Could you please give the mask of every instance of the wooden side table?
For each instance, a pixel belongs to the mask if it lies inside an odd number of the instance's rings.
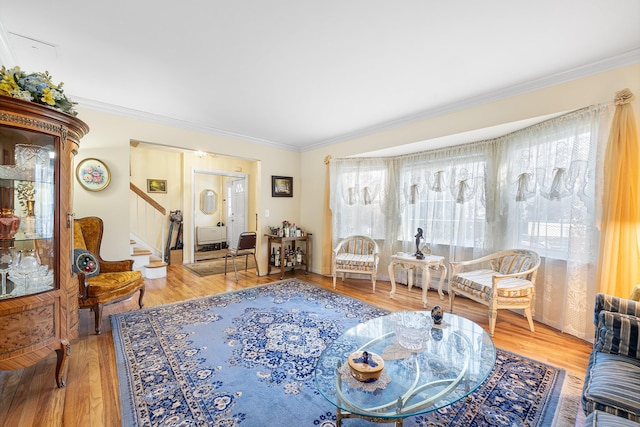
[[[284,279],[284,273],[286,269],[294,270],[297,268],[305,268],[305,274],[309,273],[310,255],[310,245],[311,233],[307,233],[302,236],[290,237],[280,237],[276,235],[268,234],[263,235],[268,238],[268,257],[271,253],[273,244],[277,244],[280,245],[280,267],[275,267],[268,261],[268,274],[271,273],[272,268],[280,268],[280,279]],[[291,246],[294,250],[296,247],[296,241],[305,243],[305,250],[302,263],[300,264],[295,263],[291,266],[285,266],[285,257],[284,250],[287,246]]]
[[[447,271],[443,256],[427,255],[422,260],[416,259],[414,255],[406,253],[399,253],[392,256],[388,269],[392,288],[390,292],[390,298],[393,298],[396,290],[395,276],[394,273],[396,264],[407,270],[408,278],[408,289],[411,290],[413,285],[413,270],[420,268],[423,272],[422,299],[424,308],[427,308],[427,292],[431,279],[430,269],[438,270],[442,269],[444,270],[440,278],[438,288],[438,292],[441,300],[445,299],[442,288]]]

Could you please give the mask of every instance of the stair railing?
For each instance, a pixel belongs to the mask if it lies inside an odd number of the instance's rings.
[[[156,256],[163,260],[165,259],[165,243],[166,229],[168,222],[166,209],[149,196],[142,190],[134,184],[130,182],[130,199],[131,231],[137,238],[142,240],[141,244],[147,247]]]

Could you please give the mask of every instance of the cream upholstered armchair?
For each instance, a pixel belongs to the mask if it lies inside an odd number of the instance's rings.
[[[332,266],[333,288],[336,289],[336,279],[339,272],[343,281],[347,273],[370,275],[373,287],[373,292],[375,292],[377,269],[379,258],[379,251],[377,243],[371,237],[360,235],[354,235],[344,239],[333,249],[332,258]]]
[[[528,321],[531,332],[534,332],[534,327],[531,308],[535,292],[535,281],[540,262],[540,258],[536,251],[513,249],[499,252],[473,260],[466,261],[450,262],[451,267],[449,285],[450,310],[452,313],[455,295],[461,295],[487,306],[489,310],[489,332],[493,337],[498,309],[523,309]]]

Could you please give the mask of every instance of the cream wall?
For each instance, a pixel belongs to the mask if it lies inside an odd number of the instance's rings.
[[[248,172],[250,191],[253,195],[248,204],[248,216],[249,226],[261,235],[268,230],[268,225],[274,225],[286,218],[300,225],[300,206],[301,190],[299,153],[222,136],[160,124],[146,120],[126,117],[79,106],[79,118],[89,125],[90,133],[82,139],[75,163],[87,157],[95,157],[104,161],[111,170],[112,178],[111,184],[103,191],[93,193],[85,190],[76,182],[74,188],[74,210],[77,217],[94,215],[103,218],[105,225],[105,232],[101,251],[103,258],[113,260],[127,258],[129,253],[129,186],[130,140],[140,141],[190,150],[200,150],[254,161],[240,161],[232,168],[241,167]],[[290,198],[271,198],[271,175],[294,176],[294,196]],[[159,163],[158,159],[142,156],[142,160],[153,173],[153,178],[164,179],[163,176],[175,176],[176,171],[160,171],[164,168],[177,168],[172,161]],[[192,168],[203,168],[195,156],[185,156],[182,171],[176,180],[184,185],[190,185]],[[261,271],[266,271],[266,244],[259,238]],[[190,215],[191,195],[184,195],[182,205],[185,215]],[[191,245],[190,235],[185,235],[185,246]],[[265,210],[269,210],[270,216],[265,218]],[[146,178],[141,188],[146,189]],[[169,189],[173,185],[168,179]],[[214,169],[220,166],[211,165]]]
[[[182,210],[182,198],[183,184],[182,180],[183,168],[183,153],[174,151],[151,149],[145,146],[139,145],[130,147],[130,181],[168,211],[178,210]],[[158,179],[167,181],[166,193],[147,193],[147,179]]]
[[[112,170],[112,184],[100,193],[89,193],[76,184],[74,200],[77,216],[98,215],[103,217],[108,231],[105,235],[102,253],[105,258],[112,259],[126,257],[128,253],[128,182],[129,140],[135,140],[255,160],[247,167],[252,170],[249,184],[255,194],[249,203],[249,219],[260,235],[266,231],[269,225],[276,225],[286,219],[300,225],[313,234],[311,270],[320,273],[325,164],[324,156],[343,157],[526,119],[612,101],[616,91],[628,87],[636,96],[632,103],[637,120],[640,124],[640,63],[630,66],[474,107],[388,129],[366,136],[301,153],[275,148],[259,143],[246,142],[228,137],[209,134],[83,108],[79,108],[79,117],[91,127],[91,131],[82,141],[76,161],[89,157],[97,157],[105,161]],[[294,198],[271,198],[271,175],[294,176]],[[263,238],[259,240],[261,271],[266,271],[266,243]],[[186,160],[182,179],[187,181],[192,165]],[[268,209],[270,216],[264,217]]]
[[[322,264],[321,251],[321,243],[323,211],[322,201],[325,171],[324,158],[328,155],[337,158],[464,132],[555,113],[573,110],[600,103],[612,102],[617,91],[628,87],[635,95],[632,103],[635,113],[636,119],[640,125],[640,63],[543,89],[479,106],[397,127],[311,151],[301,153],[300,162],[302,166],[300,179],[304,190],[301,201],[301,221],[305,224],[311,224],[314,235],[313,245],[312,268],[313,272],[319,272]]]

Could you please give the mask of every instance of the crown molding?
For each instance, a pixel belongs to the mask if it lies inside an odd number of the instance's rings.
[[[398,119],[373,126],[307,145],[303,147],[258,138],[178,119],[168,117],[71,95],[72,99],[83,107],[94,110],[147,121],[155,123],[218,136],[227,137],[247,142],[295,152],[307,152],[334,144],[362,137],[386,130],[471,108],[488,103],[542,89],[552,86],[630,65],[640,62],[640,48],[628,51],[616,56],[542,78],[515,85],[466,99],[461,101],[440,106]],[[12,66],[14,56],[10,46],[7,42],[7,35],[0,22],[0,63]]]
[[[630,65],[640,62],[640,48],[628,51],[621,54],[569,70],[545,77],[465,99],[459,102],[448,104],[423,111],[419,113],[353,132],[305,146],[301,151],[305,152],[321,148],[330,145],[369,135],[386,130],[471,108],[481,105],[553,86]]]
[[[243,141],[291,151],[300,152],[299,147],[268,140],[257,138],[228,131],[183,120],[146,112],[112,104],[101,102],[86,98],[75,96],[71,94],[70,97],[82,107],[96,111],[128,117],[168,126],[230,138]]]

